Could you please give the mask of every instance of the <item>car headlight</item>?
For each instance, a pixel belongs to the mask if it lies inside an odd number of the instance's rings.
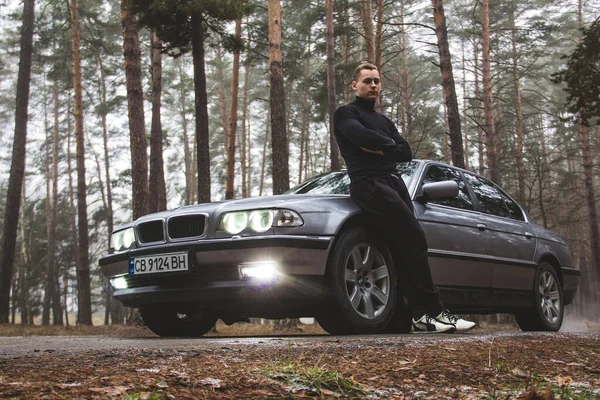
[[[111,236],[111,240],[110,247],[115,251],[121,251],[126,250],[132,248],[135,243],[135,235],[133,227],[131,227],[113,233]]]
[[[295,227],[303,225],[303,221],[299,214],[291,210],[266,209],[257,210],[237,211],[223,214],[220,220],[219,229],[233,235],[235,235],[247,229],[257,233],[263,233],[274,227]]]
[[[248,221],[248,214],[245,212],[236,212],[232,213],[228,213],[224,215],[222,220],[223,228],[225,231],[231,234],[237,234],[246,229]]]
[[[271,228],[273,224],[273,214],[274,214],[272,210],[258,210],[250,212],[249,217],[249,226],[253,231],[261,233],[265,232]]]

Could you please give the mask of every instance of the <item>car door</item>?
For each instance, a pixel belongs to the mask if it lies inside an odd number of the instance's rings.
[[[446,165],[430,164],[422,175],[419,189],[423,184],[448,180],[456,181],[460,189],[457,197],[451,199],[430,201],[424,203],[416,201],[415,206],[416,214],[427,237],[429,248],[429,260],[434,281],[440,288],[455,289],[468,287],[472,289],[490,288],[492,281],[492,269],[486,258],[489,251],[490,241],[488,232],[482,228],[482,215],[475,210],[475,204],[459,170]]]
[[[493,183],[481,177],[465,173],[465,177],[471,188],[475,194],[481,210],[484,215],[488,231],[493,240],[490,254],[495,258],[493,278],[493,288],[508,290],[531,290],[536,265],[534,260],[536,245],[535,231],[527,221],[521,208],[507,195]]]

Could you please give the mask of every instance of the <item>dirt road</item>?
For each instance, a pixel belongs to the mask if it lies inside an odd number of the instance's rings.
[[[493,333],[476,332],[462,335],[393,335],[337,337],[329,336],[243,337],[184,339],[92,337],[0,337],[0,398],[78,398],[175,399],[292,398],[348,398],[449,399],[453,398],[500,399],[589,399],[600,398],[600,333],[523,333],[507,332]]]

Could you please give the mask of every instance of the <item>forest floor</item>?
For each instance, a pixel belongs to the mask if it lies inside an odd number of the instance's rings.
[[[467,334],[435,335],[422,334],[359,336],[328,336],[316,325],[300,325],[296,328],[273,332],[273,325],[235,324],[230,327],[218,324],[217,332],[201,339],[182,341],[160,339],[143,327],[24,327],[13,325],[0,325],[0,337],[23,345],[20,353],[0,348],[0,398],[30,399],[35,398],[64,399],[235,399],[264,398],[479,399],[600,399],[600,332],[593,326],[592,333],[521,333],[512,327],[478,328]],[[90,335],[104,341],[114,341],[114,348],[68,349],[69,340]],[[48,336],[64,336],[65,348],[53,350],[28,350],[27,343],[49,340]]]

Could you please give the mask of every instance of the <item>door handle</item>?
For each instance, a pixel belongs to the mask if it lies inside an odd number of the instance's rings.
[[[485,231],[487,229],[487,225],[480,223],[478,224],[477,225],[478,230],[483,231]]]
[[[533,238],[533,234],[529,232],[525,232],[525,236],[527,239],[531,239]]]

